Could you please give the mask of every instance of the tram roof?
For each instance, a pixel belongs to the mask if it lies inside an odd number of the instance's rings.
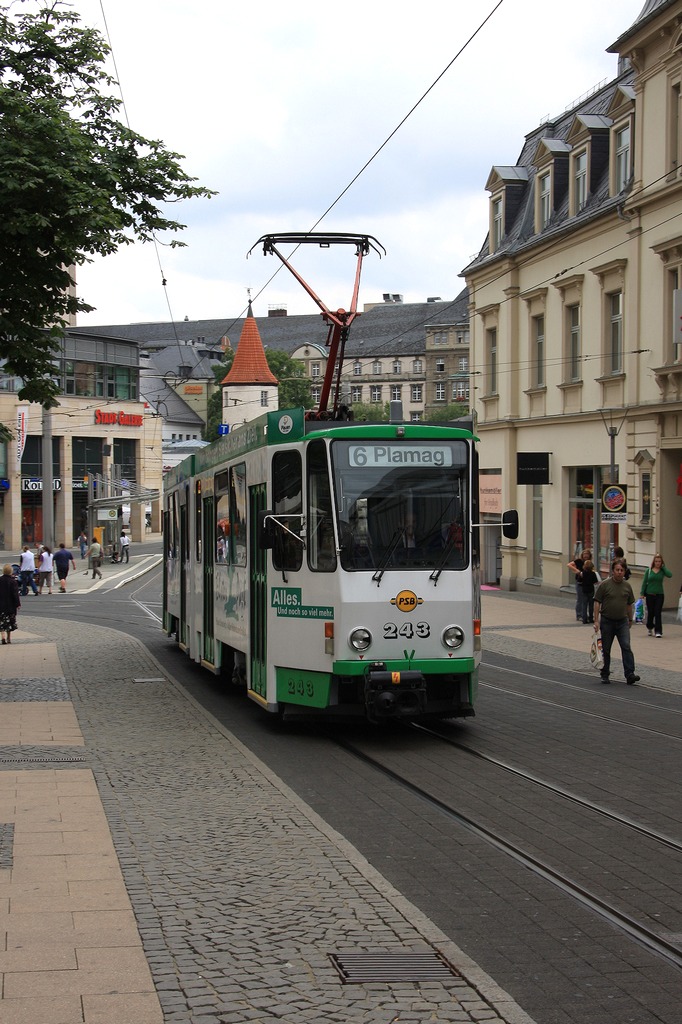
[[[448,439],[479,440],[471,431],[456,423],[445,424],[397,423],[375,423],[348,421],[323,421],[305,420],[305,410],[301,408],[267,413],[221,437],[205,448],[195,453],[164,475],[164,486],[167,491],[192,477],[266,445],[274,446],[322,437],[331,439],[404,440],[444,440]]]

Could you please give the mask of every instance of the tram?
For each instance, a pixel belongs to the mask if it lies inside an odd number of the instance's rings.
[[[477,450],[473,432],[462,427],[395,422],[380,424],[307,420],[302,409],[270,412],[214,442],[167,473],[164,497],[164,629],[194,661],[244,687],[250,698],[286,719],[300,716],[426,719],[473,716],[481,651]],[[519,519],[508,511],[501,526],[506,537],[516,536]]]
[[[372,236],[335,233],[288,233],[262,236],[263,252],[278,256],[318,306],[329,329],[327,369],[317,410],[277,410],[237,427],[166,474],[164,490],[164,629],[194,661],[235,683],[267,711],[282,717],[363,718],[372,720],[473,716],[481,651],[477,449],[472,426],[404,423],[399,403],[391,402],[391,423],[356,423],[340,399],[344,348],[357,308],[362,260],[370,251],[380,255],[384,248]],[[305,244],[353,246],[358,263],[349,309],[328,309],[277,248],[282,243],[298,248]],[[502,516],[502,533],[513,540],[518,534],[518,514],[512,510]]]

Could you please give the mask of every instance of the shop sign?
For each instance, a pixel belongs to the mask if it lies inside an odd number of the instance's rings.
[[[549,458],[550,452],[517,452],[517,485],[542,485],[550,483]]]
[[[22,477],[21,484],[22,492],[41,492],[43,489],[43,482],[41,478],[30,478]],[[53,491],[61,491],[61,478],[53,478]]]
[[[479,511],[483,514],[502,514],[502,478],[501,474],[484,474],[482,473],[479,478]]]
[[[10,488],[10,480],[7,478],[0,478],[0,491],[8,491]]]
[[[603,487],[602,491],[601,514],[601,522],[605,524],[627,523],[627,485],[617,484],[608,484]]]
[[[203,394],[203,385],[185,385],[183,390],[184,394],[191,395],[199,395]]]
[[[20,467],[25,445],[28,429],[28,422],[29,412],[28,407],[19,406],[17,410],[16,441],[16,452],[17,468]]]
[[[94,415],[94,422],[98,425],[114,425],[130,427],[142,427],[144,419],[142,415],[129,414],[122,411],[112,411],[96,409]]]

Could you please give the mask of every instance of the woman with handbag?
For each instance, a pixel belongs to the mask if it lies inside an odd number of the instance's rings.
[[[672,578],[672,572],[666,567],[661,554],[656,552],[650,567],[646,571],[642,581],[641,596],[645,599],[647,610],[647,630],[649,636],[655,635],[656,639],[662,637],[662,611],[664,599],[664,593],[663,586],[665,578]]]

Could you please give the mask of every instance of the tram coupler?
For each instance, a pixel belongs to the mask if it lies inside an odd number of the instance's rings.
[[[427,693],[425,676],[420,672],[415,670],[399,671],[388,671],[383,663],[377,663],[368,667],[365,677],[365,703],[367,716],[370,721],[381,719],[418,717],[425,713],[427,704]]]

